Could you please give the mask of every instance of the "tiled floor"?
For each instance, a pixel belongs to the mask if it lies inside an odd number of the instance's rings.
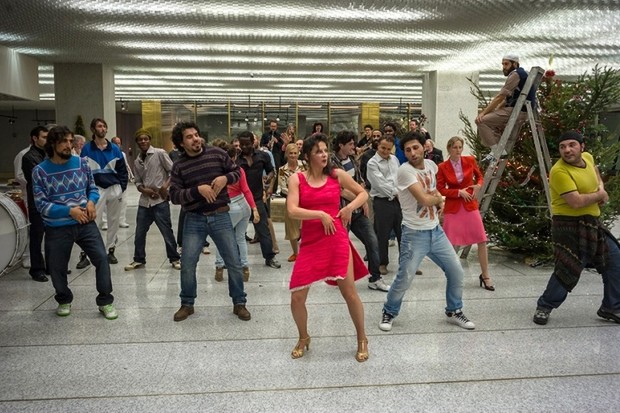
[[[374,412],[435,411],[596,411],[617,412],[620,407],[620,326],[597,318],[596,313],[601,297],[602,285],[599,275],[587,272],[561,309],[554,311],[547,326],[537,326],[531,321],[536,301],[550,275],[550,267],[531,268],[510,255],[492,254],[491,268],[498,291],[490,292],[477,287],[479,270],[474,254],[462,262],[466,273],[464,296],[466,314],[476,323],[475,331],[466,331],[447,323],[443,314],[445,280],[440,270],[428,260],[421,266],[425,274],[416,278],[390,334],[378,330],[384,293],[369,290],[364,279],[357,287],[364,304],[370,352],[369,362],[359,364],[354,359],[356,345],[353,326],[337,289],[323,285],[312,287],[308,304],[312,342],[310,350],[302,359],[292,360],[289,354],[298,337],[289,309],[288,281],[292,265],[286,262],[291,248],[283,238],[283,224],[275,223],[280,242],[281,270],[264,267],[258,244],[250,246],[252,275],[246,288],[252,320],[246,323],[234,317],[226,283],[214,282],[213,255],[203,255],[199,264],[199,289],[195,314],[179,324],[171,319],[179,304],[179,272],[171,268],[166,259],[163,242],[155,226],[149,231],[146,268],[124,273],[123,266],[132,260],[134,226],[120,230],[119,263],[111,268],[119,319],[106,321],[95,308],[94,268],[75,270],[78,248],[74,249],[70,287],[76,296],[69,318],[56,317],[52,284],[31,282],[26,270],[20,268],[0,278],[0,411],[90,412],[107,411],[285,412],[302,411]],[[137,193],[130,189],[128,216],[130,223],[136,215]],[[387,280],[394,278],[398,249],[391,247],[392,262]]]

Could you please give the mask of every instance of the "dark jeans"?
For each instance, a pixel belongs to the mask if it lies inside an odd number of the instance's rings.
[[[607,237],[607,243],[609,251],[607,266],[602,274],[603,288],[603,294],[602,307],[613,312],[620,310],[620,251],[614,239]],[[567,297],[568,292],[562,285],[553,273],[544,292],[537,302],[537,307],[549,310],[557,308],[562,304]],[[582,259],[582,271],[588,263],[586,260]]]
[[[369,281],[374,282],[381,278],[379,270],[379,254],[377,237],[368,218],[361,212],[356,212],[352,214],[350,226],[350,231],[364,244],[368,261],[368,267],[370,275]],[[377,219],[376,211],[375,213],[375,219]]]
[[[43,254],[41,250],[45,232],[44,224],[41,216],[36,209],[31,209],[29,212],[30,227],[29,225],[29,247],[31,266],[29,273],[32,278],[40,275],[45,275],[46,271],[46,266]]]
[[[134,255],[134,261],[142,263],[146,263],[146,254],[145,250],[147,233],[154,221],[157,226],[164,239],[167,257],[171,263],[180,260],[180,256],[177,251],[177,245],[175,241],[171,223],[170,206],[167,200],[149,208],[141,206],[138,207],[136,222],[135,244]]]
[[[256,206],[258,210],[260,217],[259,223],[253,224],[257,236],[260,243],[261,250],[263,257],[266,261],[274,258],[275,254],[273,251],[273,245],[268,225],[268,215],[265,203],[261,200],[255,200]]]
[[[389,242],[390,236],[393,230],[400,247],[401,235],[402,213],[399,201],[395,199],[391,201],[386,198],[381,198],[375,197],[373,200],[373,208],[375,216],[374,221],[374,229],[377,236],[380,265],[389,265]]]
[[[186,214],[182,207],[179,214],[177,233],[177,243],[178,247],[182,247],[183,235],[184,222]],[[209,247],[210,243],[209,243],[206,238],[203,246],[208,247]]]
[[[56,292],[55,299],[60,304],[72,303],[73,295],[68,285],[67,274],[68,264],[74,242],[85,252],[96,269],[96,287],[99,294],[96,298],[96,305],[101,306],[110,304],[115,300],[112,294],[112,286],[110,270],[104,243],[95,221],[83,225],[79,224],[59,227],[46,227],[45,236],[47,260],[52,282]]]

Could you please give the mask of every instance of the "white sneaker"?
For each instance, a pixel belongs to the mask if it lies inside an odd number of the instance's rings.
[[[71,309],[71,304],[69,303],[67,304],[59,304],[57,308],[56,313],[59,316],[64,317],[70,315]]]
[[[377,281],[368,283],[368,288],[372,290],[377,290],[385,292],[389,291],[390,285],[386,283],[383,279],[378,279]]]
[[[108,230],[108,226],[107,223],[106,223],[102,224],[101,230],[102,229],[104,231]]]
[[[100,306],[99,309],[100,312],[103,313],[104,317],[109,320],[113,320],[117,318],[119,316],[118,315],[115,308],[113,304],[107,304],[109,305]]]
[[[475,329],[475,325],[465,316],[461,310],[459,310],[453,313],[445,313],[448,318],[448,322],[457,325],[462,328],[466,329],[471,330]]]
[[[121,228],[129,228],[129,224],[125,223],[120,223],[119,226]]]
[[[380,324],[379,323],[379,328],[383,331],[391,331],[393,322],[394,316],[385,312],[383,312],[382,316],[382,320]]]
[[[389,242],[389,247],[392,247],[396,245],[396,240],[392,239],[390,239]]]
[[[133,262],[124,267],[124,270],[127,271],[131,271],[135,269],[144,267],[145,265],[145,263],[133,261]]]
[[[174,269],[179,270],[181,269],[181,262],[178,260],[171,263],[171,264]]]

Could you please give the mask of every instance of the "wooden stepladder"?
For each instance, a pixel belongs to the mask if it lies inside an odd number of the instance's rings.
[[[551,212],[551,203],[548,174],[552,165],[538,110],[527,98],[531,89],[537,90],[542,80],[545,70],[539,67],[533,67],[530,71],[525,84],[519,96],[499,142],[492,153],[493,158],[485,170],[483,186],[478,193],[478,200],[480,204],[480,212],[483,218],[489,209],[494,194],[501,179],[510,155],[518,138],[519,132],[523,121],[518,119],[523,107],[525,107],[536,150],[538,164],[543,183],[548,206]],[[471,246],[467,246],[461,254],[461,258],[466,258]]]

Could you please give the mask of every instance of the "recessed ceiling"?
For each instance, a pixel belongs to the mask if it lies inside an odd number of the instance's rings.
[[[293,0],[252,1],[74,0],[0,0],[0,44],[40,60],[41,99],[53,99],[53,62],[103,63],[115,69],[116,99],[132,100],[149,99],[176,100],[238,100],[273,101],[279,98],[303,102],[321,101],[346,102],[375,101],[420,103],[423,73],[434,70],[467,72],[479,71],[482,88],[496,91],[503,80],[500,64],[501,57],[507,52],[519,53],[522,66],[548,66],[551,55],[557,75],[574,75],[582,73],[595,65],[620,66],[620,0],[579,1],[575,0],[510,0],[337,1]]]

